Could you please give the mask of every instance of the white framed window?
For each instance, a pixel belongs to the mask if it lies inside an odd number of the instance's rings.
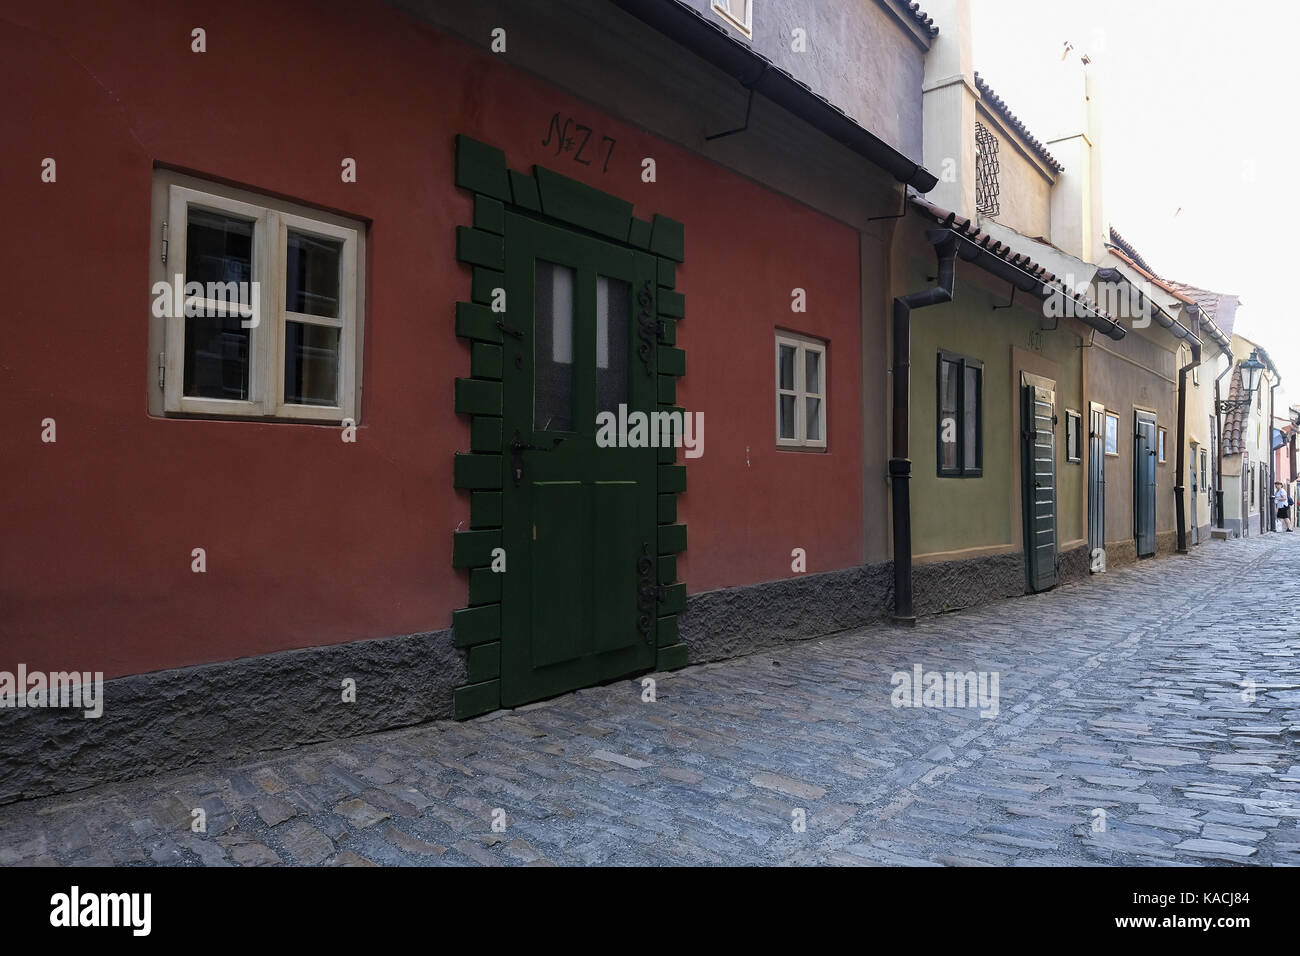
[[[747,37],[752,37],[752,14],[753,0],[712,0],[711,4],[712,10]]]
[[[359,418],[364,289],[365,226],[357,221],[160,169],[154,180],[154,237],[151,271],[151,414],[336,423]]]
[[[1066,461],[1070,463],[1081,463],[1081,416],[1078,411],[1066,409]]]
[[[1158,463],[1167,463],[1167,454],[1166,450],[1167,440],[1167,429],[1164,427],[1158,427]]]
[[[827,384],[826,345],[824,341],[786,331],[777,331],[775,339],[776,407],[776,442],[779,447],[797,447],[826,448],[826,404],[828,392]]]
[[[1105,415],[1104,455],[1114,457],[1119,457],[1119,440],[1118,436],[1119,426],[1119,416],[1115,413],[1111,413],[1107,411]]]

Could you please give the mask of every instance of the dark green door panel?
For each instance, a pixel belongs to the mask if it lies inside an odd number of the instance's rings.
[[[645,484],[632,481],[597,481],[592,489],[594,527],[600,530],[593,537],[593,600],[595,649],[601,653],[623,650],[645,642],[636,627],[637,587],[637,560],[640,554],[640,530],[645,524],[640,512],[646,507]]]
[[[656,409],[656,349],[639,350],[638,313],[654,314],[657,263],[653,257],[507,211],[506,217],[502,437],[507,476],[502,493],[503,542],[509,566],[502,585],[501,646],[501,703],[513,706],[655,667],[656,634],[643,634],[638,621],[638,564],[644,549],[655,552],[657,527],[656,449],[596,446],[596,413]]]
[[[1153,555],[1156,549],[1155,516],[1156,463],[1157,459],[1157,428],[1155,416],[1150,412],[1137,411],[1135,415],[1134,482],[1134,523],[1137,555],[1141,557]]]
[[[1057,581],[1057,533],[1056,526],[1057,492],[1054,395],[1055,382],[1022,372],[1021,445],[1023,518],[1027,586],[1032,593],[1056,586]]]
[[[586,571],[582,558],[584,545],[590,539],[591,527],[584,501],[586,489],[580,482],[537,481],[531,487],[534,511],[527,567],[531,574],[531,624],[534,636],[532,666],[541,667],[577,660],[589,652],[582,639],[587,632]]]

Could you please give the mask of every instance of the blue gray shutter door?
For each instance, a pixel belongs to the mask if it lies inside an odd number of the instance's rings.
[[[1105,503],[1105,414],[1103,409],[1095,408],[1090,410],[1089,441],[1089,500],[1088,531],[1089,551],[1105,548],[1105,529],[1104,525]]]
[[[1148,556],[1154,554],[1156,549],[1155,530],[1155,496],[1157,445],[1156,424],[1154,417],[1146,413],[1139,412],[1136,419],[1135,438],[1135,526],[1138,556]]]

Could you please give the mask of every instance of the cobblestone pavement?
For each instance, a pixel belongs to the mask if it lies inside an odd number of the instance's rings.
[[[1300,533],[1202,545],[1192,556],[1152,559],[1086,583],[919,622],[913,631],[881,626],[775,649],[746,658],[657,676],[657,701],[644,703],[641,681],[624,681],[466,723],[440,723],[277,753],[239,766],[209,767],[0,807],[0,864],[675,864],[1300,864],[1300,616],[1296,609]],[[998,714],[987,718],[971,707],[893,707],[891,675],[922,670],[998,673]],[[192,809],[205,810],[207,834],[191,833]],[[504,813],[505,832],[493,832],[493,812]]]

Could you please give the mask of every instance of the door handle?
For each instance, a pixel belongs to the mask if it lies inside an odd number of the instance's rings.
[[[548,452],[563,442],[564,438],[555,438],[552,447],[539,446],[523,441],[519,430],[517,428],[510,443],[512,474],[516,487],[520,484],[523,474],[523,451],[539,451]]]

